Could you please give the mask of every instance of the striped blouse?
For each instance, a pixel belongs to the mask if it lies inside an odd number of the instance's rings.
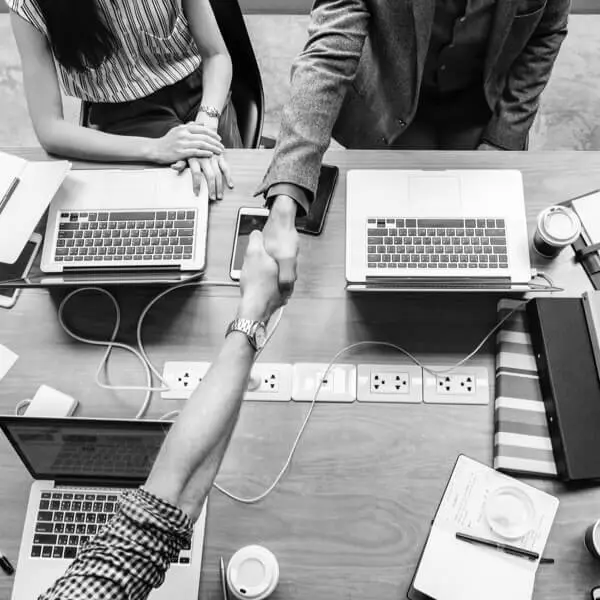
[[[181,0],[96,0],[108,26],[115,35],[118,49],[96,68],[79,71],[65,68],[55,60],[59,80],[65,94],[92,102],[123,102],[145,97],[158,90],[181,80],[200,67],[201,58],[180,5]],[[6,0],[9,8],[47,35],[45,23],[35,0]]]

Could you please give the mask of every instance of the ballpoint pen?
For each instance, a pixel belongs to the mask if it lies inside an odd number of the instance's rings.
[[[457,532],[456,534],[456,538],[470,543],[477,544],[492,548],[511,555],[518,556],[532,560],[536,560],[540,558],[540,554],[521,548],[474,536],[465,533]]]
[[[12,181],[10,185],[0,201],[0,213],[3,211],[6,205],[12,196],[17,187],[21,180],[16,176]]]
[[[220,557],[220,575],[222,591],[223,600],[229,600],[227,586],[225,573],[225,569],[223,557]]]

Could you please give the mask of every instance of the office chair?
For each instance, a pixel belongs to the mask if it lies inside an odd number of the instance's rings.
[[[261,138],[264,119],[264,95],[261,74],[238,0],[209,0],[232,61],[233,71],[231,88],[233,105],[237,114],[238,124],[244,148],[273,147],[275,141],[268,138]],[[82,102],[80,114],[80,124],[85,127],[90,127],[90,108],[88,102]]]

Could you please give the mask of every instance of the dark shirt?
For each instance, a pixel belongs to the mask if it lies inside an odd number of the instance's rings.
[[[496,0],[437,0],[431,37],[422,80],[422,92],[425,96],[446,95],[483,85],[483,76],[489,36],[492,25]]]

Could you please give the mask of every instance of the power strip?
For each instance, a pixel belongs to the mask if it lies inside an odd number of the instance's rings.
[[[414,403],[463,404],[488,404],[490,400],[489,374],[485,366],[461,367],[448,374],[432,375],[415,364],[336,364],[331,367],[319,390],[316,402],[351,403],[355,401],[375,403]],[[324,363],[255,363],[244,398],[249,401],[282,402],[293,400],[297,402],[312,402],[328,365]],[[206,375],[212,363],[202,362],[169,361],[164,364],[163,377],[171,389],[160,394],[165,399],[187,399]],[[429,367],[434,371],[442,371],[447,367],[437,365]]]

